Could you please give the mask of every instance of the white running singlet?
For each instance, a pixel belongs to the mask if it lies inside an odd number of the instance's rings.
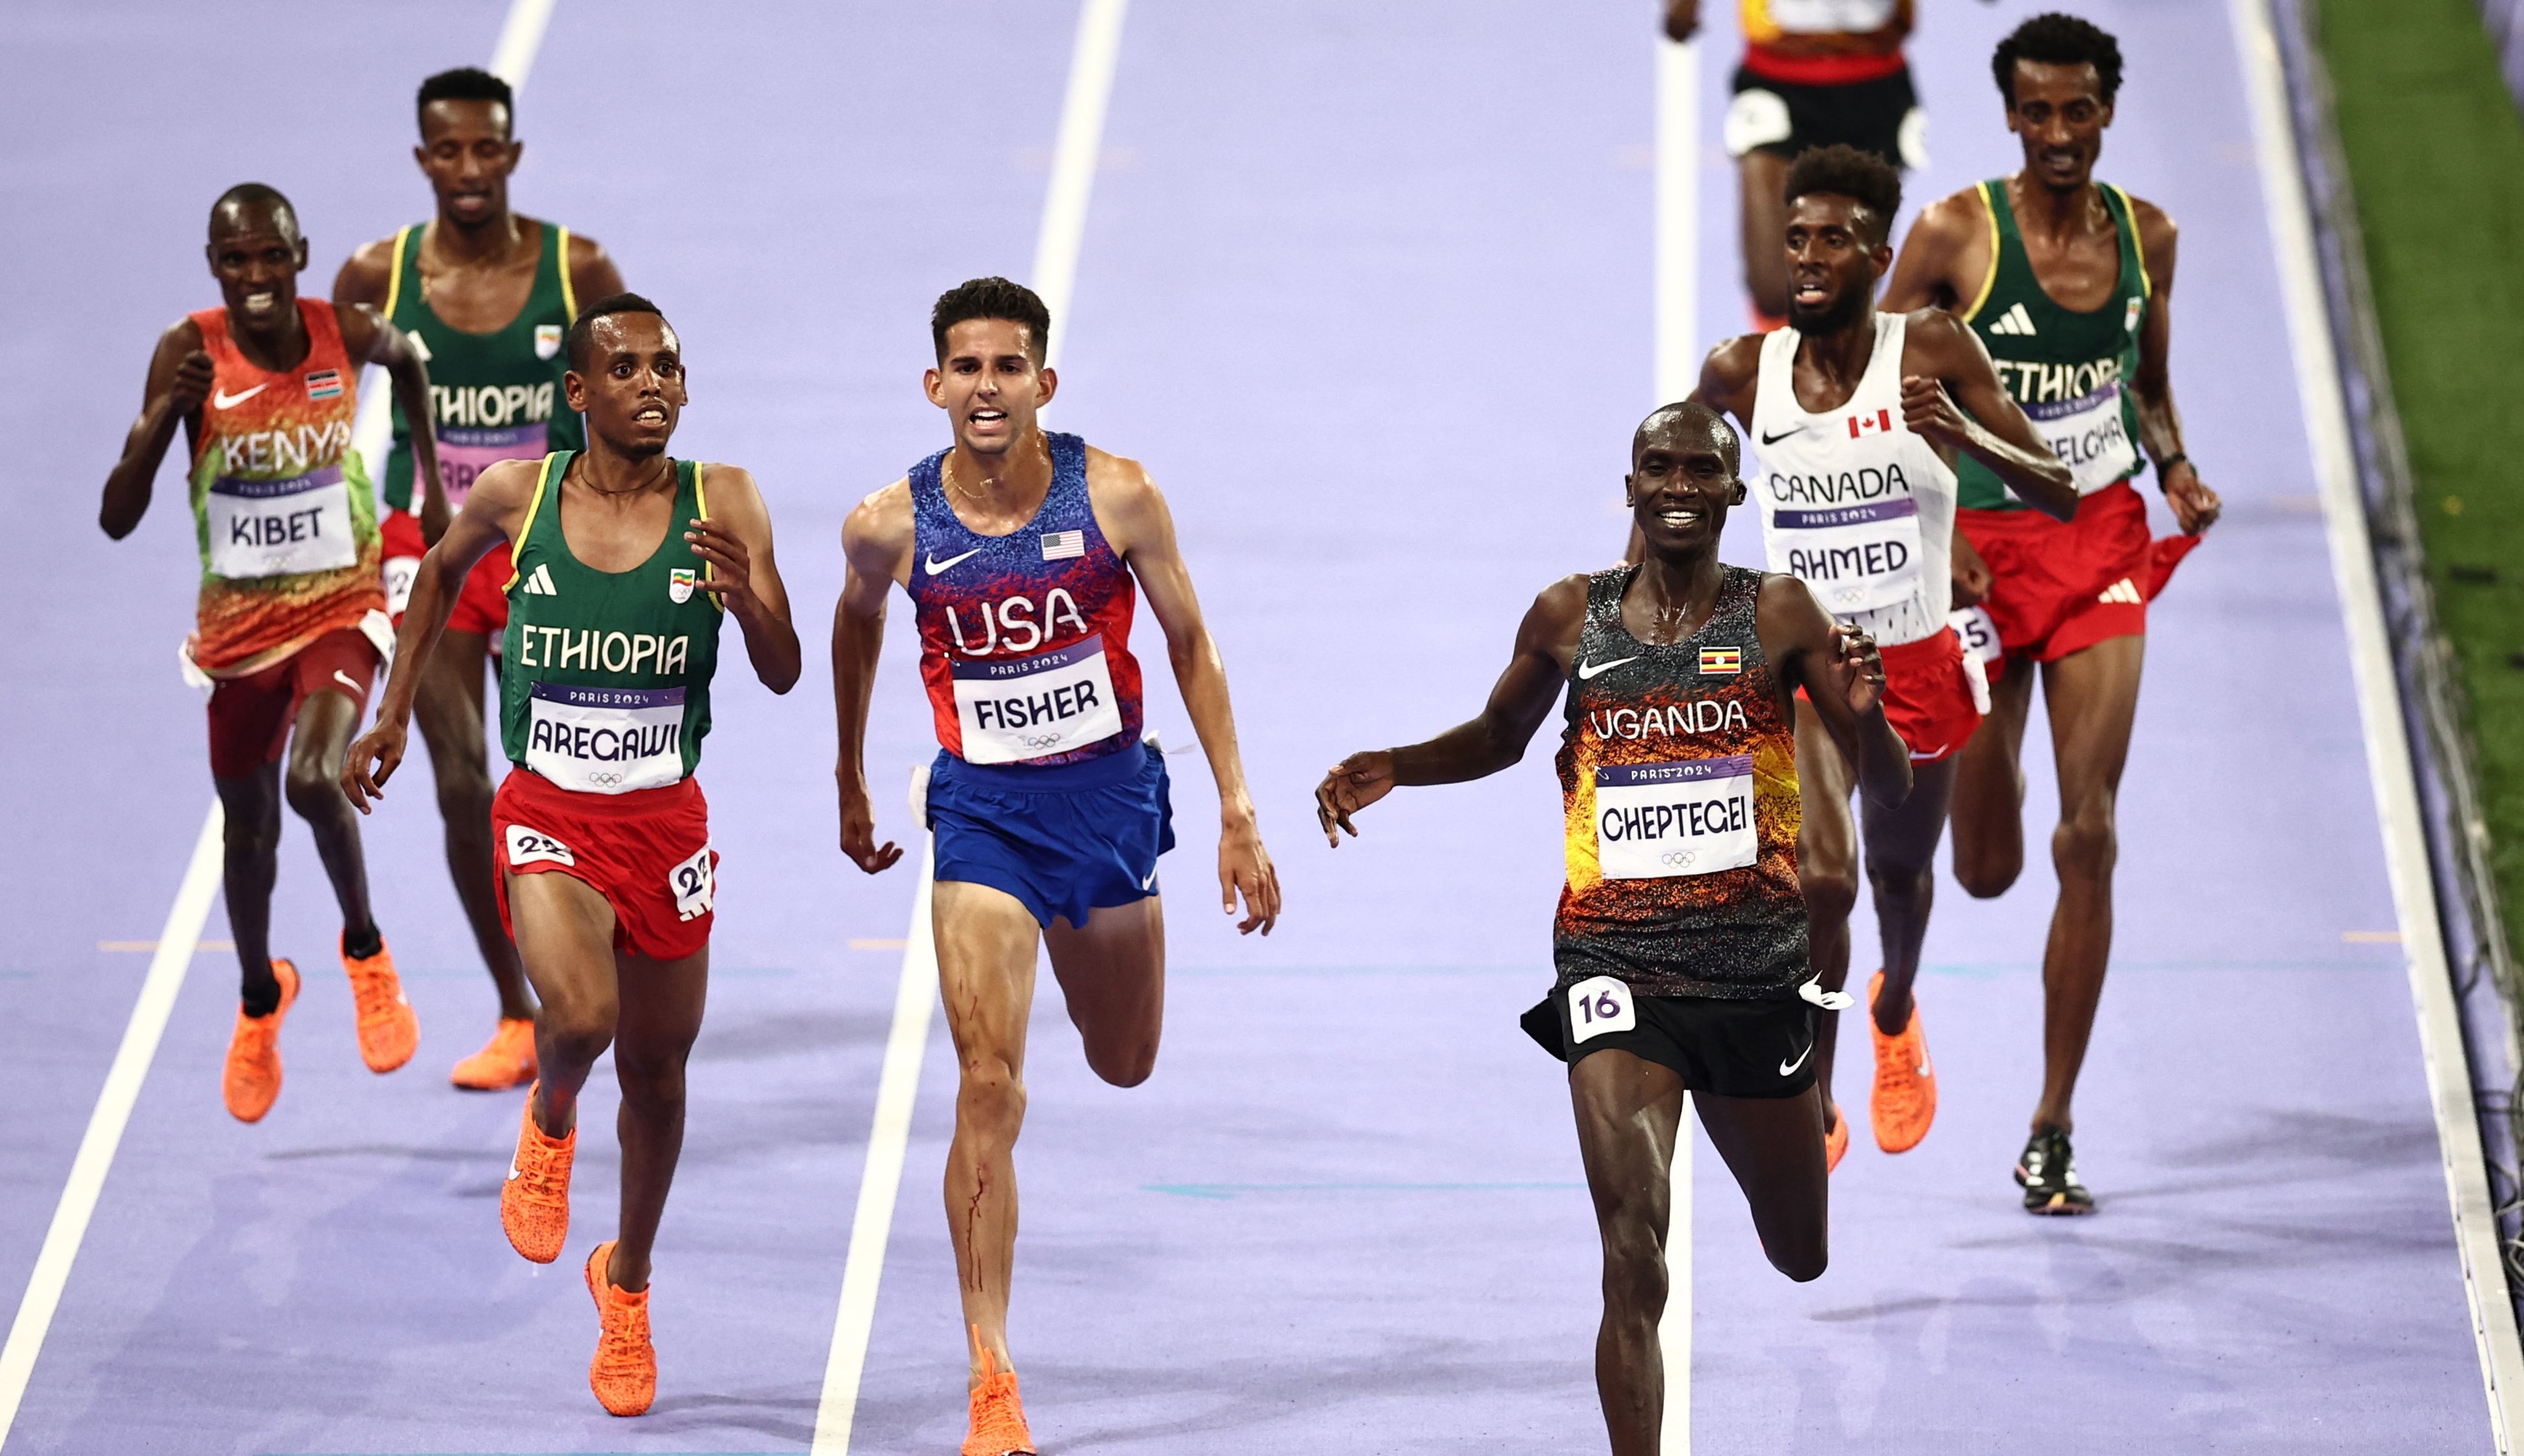
[[[1758,460],[1747,478],[1762,513],[1769,567],[1806,580],[1839,620],[1868,631],[1884,647],[1921,640],[1947,629],[1952,595],[1950,558],[1957,498],[1956,474],[1928,441],[1906,428],[1901,402],[1901,374],[1908,319],[1898,314],[1878,313],[1869,364],[1847,403],[1825,413],[1808,413],[1798,403],[1792,371],[1802,334],[1784,326],[1764,338],[1750,441]]]

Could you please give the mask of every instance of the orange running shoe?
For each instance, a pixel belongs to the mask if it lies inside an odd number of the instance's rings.
[[[500,1198],[501,1222],[511,1245],[522,1257],[537,1263],[554,1263],[564,1246],[569,1217],[569,1186],[575,1146],[575,1127],[561,1139],[553,1139],[539,1129],[532,1114],[535,1092],[531,1088],[521,1119],[521,1132]]]
[[[1879,970],[1870,982],[1869,1028],[1873,1041],[1875,1070],[1870,1101],[1870,1117],[1877,1145],[1886,1153],[1901,1153],[1917,1145],[1928,1133],[1937,1109],[1936,1086],[1916,1001],[1904,1031],[1890,1037],[1882,1033],[1873,1019],[1872,1008],[1881,992],[1883,976]]]
[[[977,1326],[971,1328],[975,1351],[982,1365],[983,1381],[971,1391],[968,1434],[960,1449],[960,1456],[1037,1456],[1019,1399],[1017,1377],[1012,1371],[998,1371],[991,1351],[983,1344]]]
[[[601,1404],[615,1417],[634,1417],[646,1413],[654,1400],[656,1383],[656,1360],[648,1321],[649,1291],[628,1292],[610,1284],[605,1272],[617,1240],[607,1240],[596,1246],[585,1267],[585,1278],[601,1319],[600,1336],[590,1368],[590,1386]]]
[[[450,1077],[454,1086],[468,1090],[501,1091],[531,1083],[537,1076],[538,1065],[532,1018],[502,1018],[492,1038],[480,1051],[457,1063]]]
[[[1832,1126],[1825,1135],[1826,1174],[1834,1172],[1846,1153],[1850,1142],[1850,1137],[1845,1116],[1836,1115]]]
[[[417,1020],[402,990],[390,952],[381,942],[376,954],[356,960],[343,951],[341,958],[352,987],[357,1010],[357,1035],[363,1058],[373,1073],[390,1073],[408,1062],[417,1047]]]
[[[283,1021],[302,984],[292,962],[274,957],[269,965],[280,986],[280,999],[274,1011],[262,1018],[249,1017],[240,1008],[226,1056],[223,1074],[223,1097],[227,1110],[238,1120],[251,1124],[261,1120],[274,1103],[282,1083],[282,1067],[275,1043]]]

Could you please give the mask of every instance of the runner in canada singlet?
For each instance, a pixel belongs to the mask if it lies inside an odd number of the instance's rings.
[[[351,444],[359,366],[348,358],[333,306],[319,301],[296,301],[310,341],[307,357],[293,368],[269,373],[244,359],[233,339],[225,308],[191,314],[215,366],[215,386],[203,403],[189,480],[203,568],[192,655],[200,669],[216,678],[249,675],[283,659],[329,631],[359,627],[368,611],[382,609],[375,504],[362,460]]]
[[[970,763],[1051,766],[1096,759],[1137,747],[1142,727],[1141,669],[1127,647],[1137,595],[1131,575],[1097,527],[1087,485],[1085,443],[1076,435],[1045,432],[1054,478],[1033,521],[1008,536],[975,534],[955,515],[942,480],[943,451],[916,463],[907,475],[915,511],[914,555],[907,589],[915,605],[923,672],[942,748]]]
[[[1786,995],[1807,978],[1807,915],[1797,876],[1797,835],[1802,821],[1793,728],[1756,628],[1761,572],[1728,566],[1711,619],[1695,634],[1668,647],[1640,642],[1621,622],[1621,598],[1639,568],[1631,565],[1594,574],[1565,708],[1567,723],[1557,764],[1564,795],[1567,879],[1556,915],[1554,945],[1560,990],[1596,975],[1612,975],[1641,994],[1754,1000]]]

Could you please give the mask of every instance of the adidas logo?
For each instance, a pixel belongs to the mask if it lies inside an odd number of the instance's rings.
[[[538,563],[531,573],[524,578],[522,590],[527,595],[558,596],[557,589],[550,575],[548,563]]]
[[[2097,597],[2098,602],[2106,604],[2144,605],[2144,599],[2130,578],[2125,577],[2109,587]]]
[[[2017,302],[1988,327],[1991,334],[2024,336],[2034,336],[2037,330],[2022,302]]]

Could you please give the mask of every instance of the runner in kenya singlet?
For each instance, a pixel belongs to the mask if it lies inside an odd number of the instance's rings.
[[[970,763],[1055,766],[1103,757],[1137,746],[1142,727],[1141,671],[1127,647],[1137,594],[1132,577],[1097,526],[1087,487],[1085,443],[1076,435],[1045,432],[1053,480],[1033,521],[1008,536],[981,536],[962,524],[946,498],[941,472],[945,450],[922,461],[908,473],[915,513],[914,555],[908,584],[922,649],[921,668],[942,748]]]
[[[684,541],[684,531],[706,511],[698,461],[676,461],[677,494],[668,526],[655,552],[639,566],[618,573],[582,565],[567,547],[560,518],[561,480],[575,453],[561,450],[546,457],[533,499],[514,544],[502,679],[502,740],[509,759],[566,791],[612,795],[674,785],[692,774],[710,725],[709,697],[722,611],[716,597],[698,589],[704,566]]]
[[[417,261],[425,225],[406,226],[395,235],[385,315],[413,341],[429,369],[440,464],[451,512],[460,510],[480,470],[503,460],[538,458],[551,451],[577,451],[585,445],[580,418],[568,410],[559,383],[568,364],[562,346],[577,307],[566,264],[569,229],[544,221],[536,273],[527,301],[507,326],[484,334],[451,329],[426,302]],[[381,496],[389,510],[415,510],[410,423],[397,401]],[[476,569],[499,579],[508,570],[510,547],[503,544],[488,554]],[[388,590],[398,611],[408,591],[411,566],[403,566]]]
[[[1638,568],[1626,566],[1594,574],[1566,704],[1567,723],[1557,764],[1564,795],[1567,875],[1555,921],[1557,990],[1597,975],[1615,976],[1644,995],[1752,1000],[1781,996],[1807,979],[1808,920],[1796,871],[1801,814],[1793,728],[1758,636],[1756,614],[1762,572],[1727,565],[1709,622],[1683,641],[1662,647],[1637,640],[1622,623],[1621,601]]]
[[[303,298],[297,303],[311,346],[305,360],[290,369],[269,373],[245,359],[233,341],[224,308],[191,314],[214,364],[214,388],[203,404],[189,477],[203,569],[192,656],[198,668],[216,679],[248,675],[281,661],[328,631],[360,627],[368,612],[385,606],[378,582],[379,536],[370,482],[351,440],[358,366],[347,357],[333,306]]]
[[[2058,458],[2070,467],[2082,498],[2134,478],[2145,466],[2130,382],[2137,369],[2140,334],[2151,290],[2128,197],[2116,187],[2098,184],[2119,239],[2119,274],[2104,307],[2088,314],[2058,306],[2044,290],[2030,263],[2002,178],[1980,184],[1991,230],[1993,266],[1982,295],[1964,314],[1992,356],[2000,377]],[[2025,510],[1986,466],[1965,457],[1957,462],[1961,506],[1972,510]]]

